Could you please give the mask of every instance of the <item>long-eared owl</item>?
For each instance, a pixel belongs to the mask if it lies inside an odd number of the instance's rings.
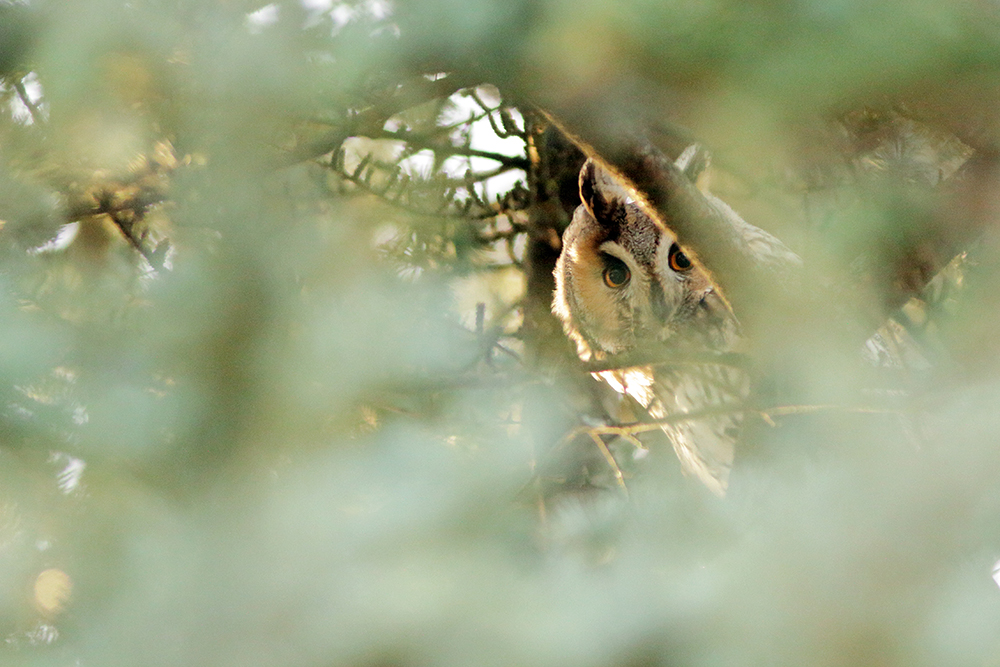
[[[683,363],[684,352],[734,351],[740,340],[739,324],[723,298],[714,289],[706,274],[686,256],[670,232],[662,229],[633,202],[626,190],[593,160],[586,161],[579,176],[581,203],[563,237],[562,251],[556,265],[553,309],[584,362],[624,353],[641,353],[645,361],[661,353],[666,362],[596,372],[593,376],[635,400],[668,436],[686,474],[694,475],[717,495],[724,495],[742,422],[741,408],[750,390],[746,372],[720,363]],[[721,200],[706,194],[710,204],[729,219],[751,249],[767,247],[769,252],[795,259],[795,255],[772,236],[744,221]]]

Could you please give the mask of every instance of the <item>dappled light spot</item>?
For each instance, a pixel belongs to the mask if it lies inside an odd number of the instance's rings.
[[[86,463],[81,459],[69,455],[64,453],[54,453],[50,455],[50,461],[55,464],[60,466],[60,470],[57,474],[56,479],[59,490],[65,494],[69,494],[78,489],[80,485],[81,478],[86,467]]]
[[[34,646],[52,644],[58,639],[59,635],[58,629],[53,625],[45,623],[41,623],[25,634],[29,644]]]
[[[73,585],[72,580],[68,574],[56,567],[42,571],[36,578],[34,586],[34,601],[37,608],[42,612],[48,615],[54,615],[63,611],[71,596]]]

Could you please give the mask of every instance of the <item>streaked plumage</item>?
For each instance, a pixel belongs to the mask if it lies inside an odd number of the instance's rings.
[[[739,324],[722,298],[716,293],[704,272],[688,260],[670,232],[661,230],[631,199],[606,171],[589,159],[580,173],[581,203],[564,235],[562,251],[555,270],[556,288],[553,309],[584,361],[630,352],[673,355],[689,351],[734,351],[739,341]],[[643,365],[594,373],[595,377],[638,402],[654,420],[661,421],[686,474],[693,474],[717,495],[724,495],[742,420],[739,409],[749,390],[746,372],[733,367],[710,363]],[[766,261],[798,261],[796,256],[772,236],[742,220],[720,200],[706,194],[712,204],[731,221],[752,252]]]

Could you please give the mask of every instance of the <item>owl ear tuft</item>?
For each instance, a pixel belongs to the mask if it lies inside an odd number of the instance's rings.
[[[580,170],[579,181],[581,202],[594,219],[603,225],[616,224],[622,217],[626,202],[627,196],[623,188],[617,184],[612,176],[592,159],[588,159]]]

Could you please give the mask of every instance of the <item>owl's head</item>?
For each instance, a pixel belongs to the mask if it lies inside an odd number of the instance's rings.
[[[562,250],[556,265],[553,311],[561,320],[568,336],[576,342],[580,358],[588,359],[627,352],[635,348],[684,336],[696,322],[724,307],[703,271],[693,264],[680,248],[671,233],[662,229],[634,203],[612,176],[591,159],[581,169],[579,180],[581,203],[563,237]]]

